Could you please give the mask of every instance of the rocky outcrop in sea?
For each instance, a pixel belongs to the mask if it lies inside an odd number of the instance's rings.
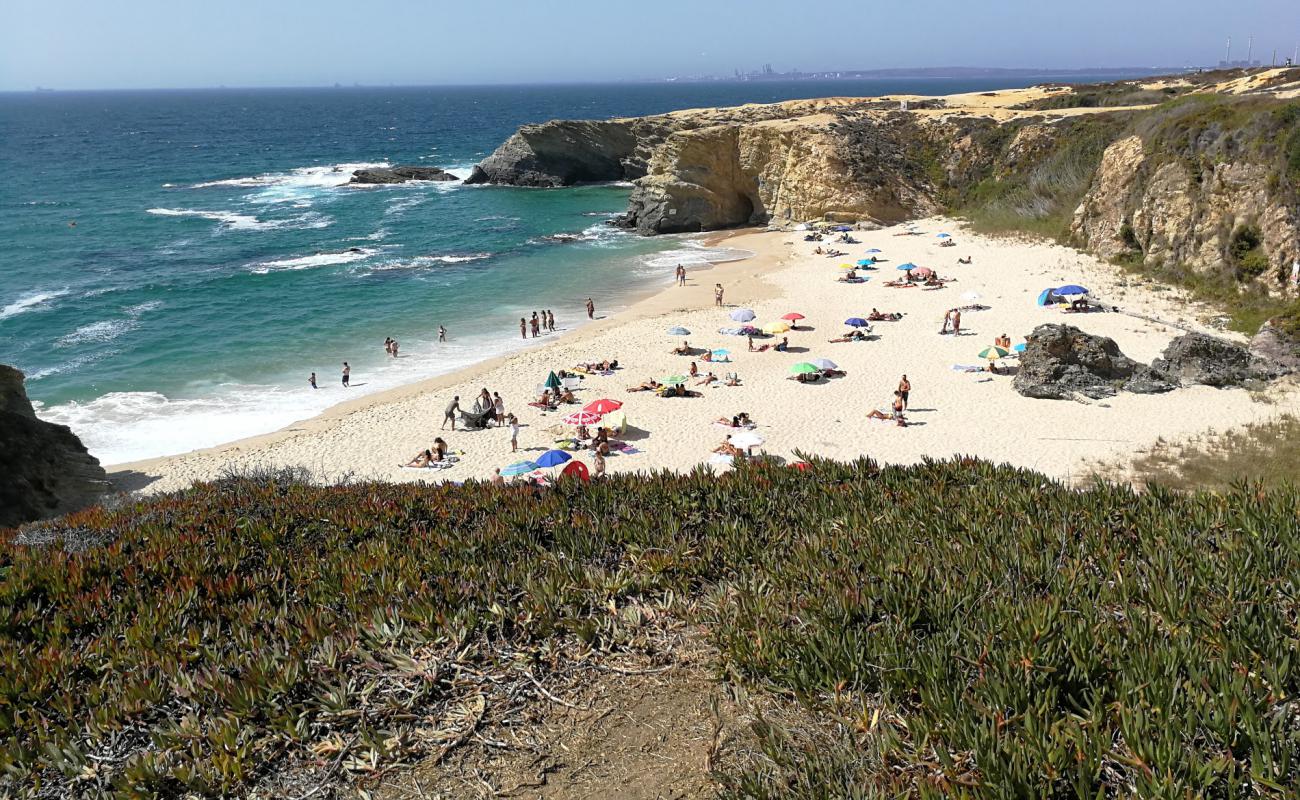
[[[354,171],[349,184],[394,184],[412,181],[455,181],[460,180],[456,176],[440,168],[434,167],[400,165],[387,168],[373,168]]]

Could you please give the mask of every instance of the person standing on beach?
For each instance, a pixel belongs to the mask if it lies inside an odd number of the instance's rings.
[[[539,321],[538,312],[534,311],[530,321],[530,325],[532,338],[537,338],[539,335]]]
[[[586,302],[586,309],[589,319],[594,319],[594,312],[595,308],[593,300],[589,297]]]
[[[399,345],[396,339],[391,341],[391,348],[390,353],[393,358],[398,358]]]
[[[517,417],[511,413],[508,418],[511,434],[511,444],[512,452],[517,452],[517,441],[520,428]]]
[[[492,400],[493,416],[498,426],[503,425],[505,421],[504,402],[499,393],[493,391],[493,402]]]
[[[318,389],[316,374],[315,372],[312,372],[309,377],[309,385],[314,389]]]
[[[442,424],[439,429],[445,428],[448,421],[451,421],[451,430],[455,431],[456,413],[460,411],[459,401],[459,397],[455,396],[450,404],[446,407]]]
[[[911,386],[910,382],[906,374],[903,374],[899,383],[897,393],[901,401],[903,410],[906,410],[910,394]]]
[[[440,324],[438,328],[438,342],[446,342],[446,328]]]
[[[556,328],[555,319],[553,311],[548,310],[547,314],[548,316],[548,327],[551,332],[555,332]]]
[[[351,371],[350,366],[347,361],[343,362],[341,381],[344,388],[348,388],[350,384],[350,373]]]
[[[682,287],[686,286],[686,279],[687,273],[686,268],[680,264],[677,267],[677,285]]]
[[[602,445],[595,450],[593,457],[593,477],[598,479],[604,477],[606,470],[606,460],[603,451],[605,445]]]
[[[953,335],[960,335],[961,317],[961,313],[959,309],[954,309],[952,318],[953,330]]]
[[[519,325],[521,334],[521,338],[527,340],[527,326],[525,318],[520,318]]]
[[[953,311],[950,308],[945,314],[941,331],[941,335],[947,334],[950,326]]]
[[[723,304],[723,300],[724,290],[721,284],[717,283],[715,286],[715,305],[721,307]]]

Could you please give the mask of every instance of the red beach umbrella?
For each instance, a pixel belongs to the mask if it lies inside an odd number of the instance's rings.
[[[562,419],[562,422],[567,425],[591,425],[599,422],[603,415],[584,410],[569,414]]]
[[[591,402],[584,406],[583,410],[591,413],[603,415],[621,408],[623,404],[621,401],[607,398],[603,398]]]
[[[796,312],[791,312],[782,316],[781,319],[789,321],[796,321],[800,320],[805,319],[804,315],[800,314]]]

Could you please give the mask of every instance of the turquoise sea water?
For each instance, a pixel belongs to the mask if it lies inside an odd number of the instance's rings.
[[[351,397],[449,371],[518,346],[517,319],[538,309],[553,308],[560,328],[579,324],[587,296],[605,313],[650,288],[670,284],[673,265],[735,256],[706,250],[692,237],[646,239],[610,229],[603,221],[623,208],[629,187],[614,185],[542,190],[433,184],[344,187],[352,170],[367,165],[409,163],[441,166],[462,174],[524,123],[556,118],[600,118],[802,97],[910,92],[935,94],[1006,87],[1008,82],[962,80],[739,84],[121,92],[0,95],[0,361],[22,368],[42,417],[70,425],[105,464],[179,452],[275,429]],[[337,379],[344,359],[353,366],[353,390],[345,393]],[[402,357],[394,362],[382,352],[386,335],[400,340]],[[435,341],[439,323],[450,331],[447,344]],[[305,381],[314,370],[322,388],[313,392]],[[557,233],[579,237],[568,244],[549,239]]]

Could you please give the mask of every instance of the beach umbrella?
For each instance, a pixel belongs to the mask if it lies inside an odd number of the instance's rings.
[[[674,386],[683,384],[687,382],[688,378],[680,375],[674,375],[659,379],[659,383],[670,386]]]
[[[941,233],[937,234],[936,238],[951,238],[950,234],[946,233]]]
[[[562,418],[562,422],[567,425],[589,425],[597,423],[601,420],[602,414],[584,410],[581,410],[570,414]]]
[[[1014,345],[1012,349],[1016,352],[1021,353],[1025,352],[1027,345],[1028,344],[1023,342]]]
[[[988,346],[979,353],[979,357],[991,360],[1007,357],[1010,352],[998,346]]]
[[[732,311],[729,316],[733,321],[742,322],[748,322],[754,319],[756,315],[751,309],[745,308],[741,308]]]
[[[853,264],[845,263],[840,265],[840,269],[847,270],[852,270],[857,267]],[[859,266],[862,263],[860,262]]]
[[[575,478],[584,482],[589,482],[590,479],[588,467],[581,461],[572,461],[561,471],[561,475]]]
[[[831,370],[838,369],[838,365],[829,359],[822,358],[815,360],[811,363],[821,370]]]
[[[763,326],[762,328],[762,332],[775,335],[776,334],[787,332],[791,327],[785,322],[773,322]]]
[[[525,474],[533,471],[539,469],[539,465],[532,461],[520,461],[501,469],[501,475],[505,477],[511,477]]]
[[[913,274],[919,277],[925,278],[934,275],[934,271],[930,268],[926,267],[920,267],[913,270]]]
[[[819,368],[812,363],[804,362],[795,363],[790,369],[791,374],[807,374],[819,372]]]
[[[1085,295],[1090,292],[1087,288],[1077,285],[1068,285],[1054,288],[1051,293],[1060,296],[1072,296]]]
[[[565,451],[552,449],[544,453],[536,459],[536,464],[540,467],[554,467],[571,460],[572,456]]]
[[[917,265],[909,262],[898,266],[897,269],[899,271],[904,271],[913,270],[917,269]]]
[[[781,319],[793,322],[800,320],[805,319],[804,315],[800,314],[796,312],[791,312],[782,316]]]
[[[883,252],[879,249],[877,248],[867,249],[866,254],[875,254]]]
[[[543,385],[547,388],[554,390],[559,390],[562,386],[562,382],[554,371],[551,371]]]
[[[857,262],[857,266],[871,266],[875,264],[875,259],[862,259]],[[849,265],[845,265],[845,268],[853,268]]]
[[[1053,289],[1049,288],[1043,290],[1039,295],[1036,301],[1037,305],[1041,306],[1045,306],[1051,303],[1051,299],[1053,294]]]
[[[723,348],[711,350],[711,355],[714,357],[727,356],[730,354],[730,350]]]
[[[687,336],[691,334],[689,330],[680,326],[675,326],[667,330],[667,334],[671,336]]]
[[[584,406],[583,410],[589,412],[603,415],[621,408],[623,404],[621,401],[606,398],[602,398],[591,402]]]
[[[745,431],[729,436],[728,439],[729,443],[736,447],[745,449],[760,446],[764,443],[763,437],[751,431]]]
[[[843,324],[857,328],[869,326],[869,322],[863,318],[857,317],[852,317],[845,320]]]
[[[617,433],[621,433],[627,428],[628,422],[625,410],[621,409],[607,413],[603,416],[599,425]]]

